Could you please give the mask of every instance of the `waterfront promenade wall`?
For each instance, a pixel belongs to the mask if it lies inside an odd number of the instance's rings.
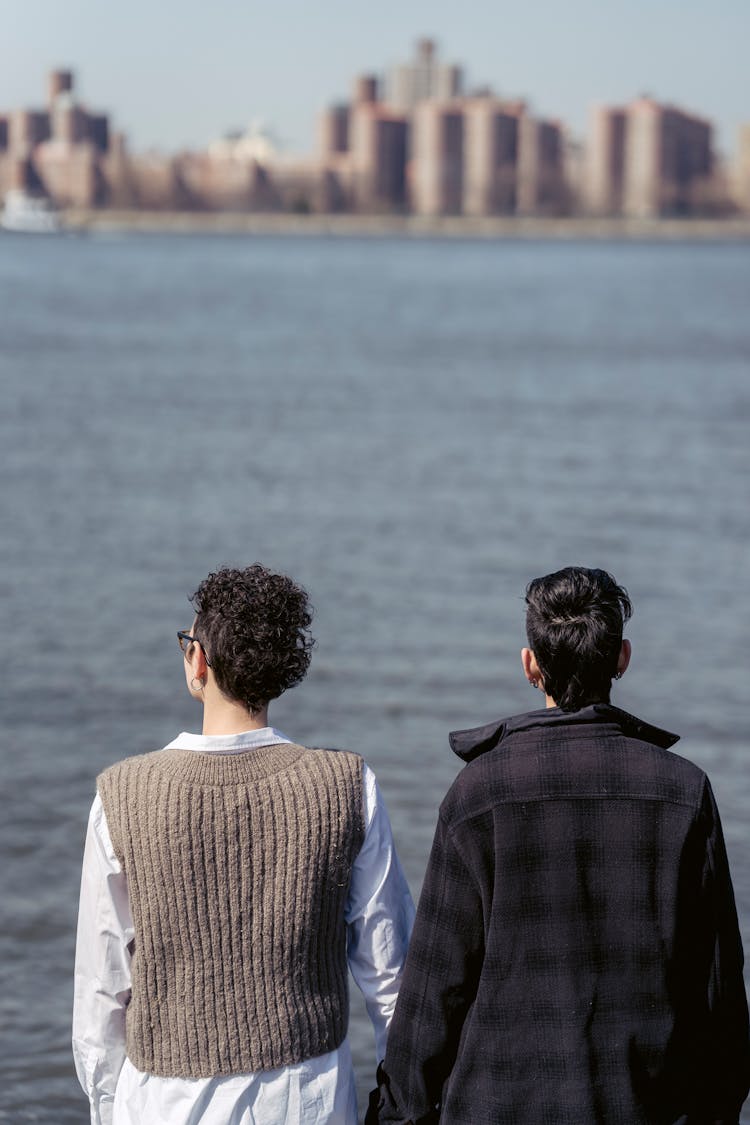
[[[718,219],[645,219],[558,217],[491,217],[486,218],[452,217],[333,215],[300,215],[281,213],[211,213],[128,210],[71,209],[63,213],[65,228],[75,231],[165,232],[184,233],[370,237],[502,239],[701,241],[750,241],[750,216]]]

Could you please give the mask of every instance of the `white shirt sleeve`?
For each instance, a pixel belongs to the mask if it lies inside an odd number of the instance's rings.
[[[362,847],[354,863],[346,910],[349,966],[355,981],[362,992],[375,1033],[377,1061],[384,1058],[387,1033],[394,1010],[415,913],[412,898],[396,851],[387,810],[372,770],[365,763],[363,773],[366,833]]]
[[[116,1084],[125,1056],[125,1013],[130,997],[130,945],[135,935],[127,890],[127,880],[115,855],[100,798],[97,793],[90,812],[83,860],[76,949],[73,1024],[73,1052],[77,1074],[90,1103],[92,1125],[110,1125]]]

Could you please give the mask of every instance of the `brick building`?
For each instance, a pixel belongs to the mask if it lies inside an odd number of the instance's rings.
[[[520,215],[551,215],[564,213],[568,203],[565,182],[563,136],[559,123],[534,118],[524,114],[519,121],[518,148],[518,180],[516,213]]]
[[[412,137],[410,169],[410,195],[413,212],[422,216],[459,215],[463,210],[464,166],[464,115],[462,103],[427,100],[417,104],[412,117]]]
[[[463,87],[463,72],[459,66],[443,64],[438,58],[436,42],[426,38],[418,41],[413,62],[393,66],[387,73],[385,85],[385,102],[397,112],[408,113],[414,110],[421,101],[428,100],[446,101],[461,95]]]
[[[645,218],[687,214],[710,210],[718,204],[716,188],[711,125],[708,121],[643,96],[625,107],[599,107],[593,112],[589,133],[586,184],[586,206],[593,213]]]
[[[523,103],[509,104],[491,96],[481,96],[465,100],[463,109],[464,133],[463,212],[468,215],[477,216],[514,213],[517,205],[518,173],[519,123],[525,109]]]
[[[0,130],[0,193],[4,194],[12,188],[49,197],[58,206],[99,207],[109,202],[114,190],[109,178],[117,165],[107,161],[111,148],[108,116],[100,113],[92,114],[74,99],[74,74],[68,70],[55,70],[48,77],[48,100],[46,109],[15,109],[3,118],[6,127]]]
[[[743,124],[739,131],[736,157],[732,171],[731,182],[732,197],[736,206],[745,213],[750,213],[750,123]]]

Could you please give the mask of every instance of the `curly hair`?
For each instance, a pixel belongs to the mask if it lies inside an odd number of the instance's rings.
[[[574,711],[591,702],[609,701],[612,679],[615,674],[622,645],[623,627],[632,615],[632,606],[626,590],[605,570],[569,567],[552,574],[530,581],[526,591],[526,627],[529,645],[534,654],[543,679],[544,690],[563,711]]]
[[[275,573],[257,563],[244,569],[223,568],[205,578],[189,599],[196,610],[194,634],[203,647],[219,688],[228,697],[241,703],[252,713],[260,711],[272,700],[302,681],[308,669],[314,642],[309,630],[313,614],[306,591],[287,576]]]

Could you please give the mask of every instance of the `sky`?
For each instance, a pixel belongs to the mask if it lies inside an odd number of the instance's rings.
[[[314,149],[316,115],[326,104],[347,99],[356,73],[382,73],[392,64],[409,60],[418,37],[436,38],[443,61],[463,64],[469,85],[489,85],[502,96],[526,98],[536,114],[561,119],[582,140],[592,104],[623,103],[644,92],[714,121],[720,151],[732,153],[740,123],[750,120],[750,79],[746,53],[750,39],[750,0],[462,0],[381,0],[376,4],[347,0],[135,0],[0,0],[0,111],[45,104],[47,70],[70,67],[76,71],[78,96],[90,109],[110,113],[114,127],[126,133],[132,150],[199,148],[229,131],[259,120],[272,130],[290,153]]]

